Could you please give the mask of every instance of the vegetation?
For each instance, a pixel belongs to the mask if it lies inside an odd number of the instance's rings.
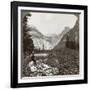
[[[30,74],[29,66],[28,68],[27,65],[30,61],[31,59],[30,55],[31,55],[34,49],[33,40],[32,41],[30,33],[28,33],[30,28],[28,30],[27,23],[28,17],[31,17],[31,14],[26,14],[23,18],[23,47],[24,57],[23,70],[23,75],[25,76],[29,76]],[[28,59],[27,57],[28,55]]]
[[[53,67],[57,67],[59,70],[59,75],[69,75],[74,74],[72,75],[77,74],[79,74],[79,52],[77,50],[66,48],[61,48],[60,51],[59,51],[49,54],[47,62],[47,64],[51,65]]]

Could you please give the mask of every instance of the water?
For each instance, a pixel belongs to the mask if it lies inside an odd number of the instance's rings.
[[[44,57],[48,55],[47,53],[40,53],[39,54],[35,54],[33,55],[37,57],[40,56],[44,56]]]

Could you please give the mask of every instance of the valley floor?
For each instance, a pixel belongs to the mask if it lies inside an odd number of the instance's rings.
[[[49,55],[42,57],[44,56],[40,57],[38,56],[37,60],[36,58],[36,63],[35,65],[33,61],[31,61],[29,62],[27,66],[28,66],[28,70],[25,71],[30,73],[29,74],[28,76],[32,77],[41,76],[46,76],[61,75],[72,75],[79,74],[79,51],[67,48],[63,48],[58,51],[53,52],[55,51],[53,51],[48,54]]]

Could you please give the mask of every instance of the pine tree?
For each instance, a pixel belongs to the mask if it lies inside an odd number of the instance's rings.
[[[26,56],[31,54],[34,48],[33,41],[31,38],[31,37],[30,33],[28,33],[30,29],[30,27],[28,30],[27,23],[28,16],[31,16],[31,14],[26,14],[28,15],[24,16],[23,21],[23,47],[24,53],[24,57],[26,57]]]
[[[34,49],[33,39],[32,41],[31,36],[29,32],[30,31],[30,27],[29,30],[27,24],[28,17],[31,17],[31,14],[26,14],[23,19],[23,48],[24,56],[23,69],[23,76],[30,76],[30,70],[28,66],[27,68],[27,66],[31,59],[30,56],[32,53]],[[29,58],[26,57],[29,56]]]

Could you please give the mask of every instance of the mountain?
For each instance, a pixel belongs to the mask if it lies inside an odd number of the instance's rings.
[[[53,34],[55,35],[46,36],[42,34],[42,33],[37,30],[37,28],[33,27],[29,27],[28,30],[29,32],[27,33],[30,33],[32,39],[34,44],[35,49],[40,49],[41,50],[46,49],[44,50],[49,50],[53,49],[56,45],[58,41],[58,35]]]
[[[79,74],[79,18],[77,18],[77,20],[74,26],[74,27],[69,30],[64,30],[60,35],[60,39],[59,43],[55,46],[51,52],[49,53],[48,58],[46,62],[46,64],[47,64],[53,67],[57,67],[59,70],[59,75],[74,75]]]
[[[65,27],[63,31],[59,34],[59,41],[60,43],[62,39],[66,33],[70,31],[70,28],[69,27]]]
[[[59,49],[67,47],[73,49],[79,49],[79,20],[78,18],[73,28],[69,30],[68,30],[63,34],[59,36],[63,36],[62,37],[60,41],[54,48],[54,50],[59,50]],[[65,31],[65,30],[64,29],[64,31]]]
[[[58,46],[58,45],[61,41],[63,37],[66,33],[70,31],[70,28],[69,27],[65,27],[62,33],[58,34],[59,35],[55,34],[51,34],[44,36],[46,35],[44,35],[40,32],[38,32],[40,31],[36,29],[38,28],[33,27],[29,27],[29,32],[33,41],[35,49],[40,49],[41,50],[45,49],[46,50],[50,50]]]

